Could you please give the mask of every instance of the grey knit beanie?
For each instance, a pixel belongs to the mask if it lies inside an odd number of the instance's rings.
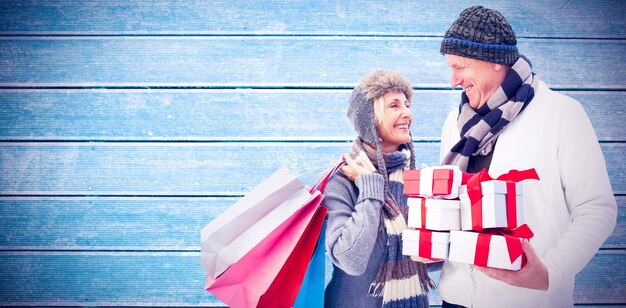
[[[487,61],[493,63],[513,65],[518,59],[519,54],[515,32],[502,14],[496,10],[491,9],[480,6],[472,6],[462,11],[460,15],[447,30],[442,41],[440,51],[443,54],[450,54]]]

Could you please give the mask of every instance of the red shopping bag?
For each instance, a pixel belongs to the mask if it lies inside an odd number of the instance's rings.
[[[299,291],[293,306],[295,308],[309,308],[324,307],[325,272],[326,269],[325,264],[325,228],[326,222],[325,222],[320,233],[313,255],[307,269]]]
[[[303,235],[290,256],[268,290],[261,298],[257,307],[284,307],[288,308],[293,307],[298,296],[307,296],[310,298],[302,303],[316,303],[321,301],[323,307],[324,269],[324,234],[325,230],[324,225],[327,209],[321,206],[313,220],[307,228],[307,232]],[[310,294],[303,294],[302,285],[308,270],[317,271],[321,271],[317,273],[307,273],[310,275],[316,275],[316,279],[321,273],[321,293],[311,292],[314,290],[308,290]],[[317,191],[322,193],[328,180],[345,164],[342,161],[330,170],[322,180],[311,189],[312,194]],[[315,251],[320,251],[317,260],[313,260]],[[311,267],[312,261],[316,261],[316,266]],[[315,286],[305,286],[308,288],[315,289]],[[322,298],[312,298],[320,294]],[[306,289],[303,293],[307,293]]]
[[[319,207],[315,215],[306,230],[282,268],[268,289],[266,293],[261,296],[257,307],[284,307],[288,308],[293,306],[304,278],[307,268],[312,256],[323,225],[327,209],[323,207]]]
[[[258,244],[238,261],[232,265],[221,275],[214,279],[207,275],[205,289],[211,293],[223,302],[231,307],[256,307],[261,296],[266,292],[293,250],[320,206],[322,196],[317,192],[311,200]]]
[[[206,280],[205,289],[214,295],[224,303],[232,307],[291,307],[294,303],[321,231],[326,213],[326,209],[321,206],[323,196],[318,189],[323,187],[328,179],[342,166],[337,164],[326,176],[323,180],[311,189],[312,197],[294,214],[281,224],[237,262],[232,265],[221,275],[214,279],[208,275]]]

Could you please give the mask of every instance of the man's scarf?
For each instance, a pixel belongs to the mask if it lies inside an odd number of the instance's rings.
[[[409,169],[410,165],[411,150],[404,144],[399,151],[383,155],[383,163],[386,167],[388,176],[385,180],[385,199],[382,211],[382,216],[387,237],[386,249],[383,254],[383,259],[376,277],[370,288],[369,294],[379,297],[383,296],[383,307],[411,307],[410,303],[417,303],[416,298],[427,293],[430,288],[434,288],[434,284],[428,276],[426,265],[422,263],[411,260],[410,257],[402,254],[402,231],[407,229],[406,221],[407,209],[405,201],[400,208],[395,200],[406,200],[402,193],[403,183],[403,170]],[[379,172],[378,150],[357,138],[353,143],[351,155],[355,160],[362,162],[363,166],[370,171]]]
[[[534,96],[538,80],[533,73],[530,61],[522,54],[520,57],[507,74],[501,86],[483,106],[475,110],[470,106],[468,96],[463,91],[457,122],[460,132],[461,139],[450,150],[442,161],[442,165],[456,165],[466,172],[470,156],[489,154],[493,149],[498,136],[503,132],[503,128],[521,113]]]

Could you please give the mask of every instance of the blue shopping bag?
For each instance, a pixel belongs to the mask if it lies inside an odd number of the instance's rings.
[[[293,308],[324,307],[325,272],[325,231],[326,223],[325,221],[317,241],[315,250],[310,262],[295,302]]]

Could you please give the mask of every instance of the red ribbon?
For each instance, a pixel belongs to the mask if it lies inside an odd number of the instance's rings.
[[[489,233],[478,233],[477,244],[474,259],[474,264],[480,266],[487,266],[488,260],[491,236],[495,235],[502,235],[505,239],[505,240],[511,264],[518,258],[523,255],[523,247],[520,238],[531,239],[534,235],[534,234],[527,224],[525,224],[513,230],[494,230]],[[523,256],[522,261],[522,267],[525,263],[525,259]]]
[[[421,228],[426,229],[426,217],[427,213],[426,204],[426,200],[425,198],[421,198]]]
[[[430,259],[432,255],[432,232],[430,231],[423,230],[419,230],[420,233],[419,238],[419,246],[418,255],[421,257],[428,258]]]
[[[511,181],[506,181],[506,190],[507,188],[506,196],[507,218],[508,229],[516,228],[517,224],[517,217],[516,212],[517,214],[516,193],[516,183]]]
[[[472,175],[467,181],[467,191],[471,206],[472,228],[474,230],[479,231],[483,230],[482,215],[482,197],[481,182],[493,180],[489,175],[486,169],[482,169],[479,173]],[[534,179],[539,180],[538,174],[536,172],[534,168],[521,171],[515,170],[511,170],[507,173],[496,178],[496,180],[507,181],[507,211],[508,227],[511,228],[517,224],[516,210],[516,196],[515,183],[527,179]]]
[[[454,170],[445,168],[434,168],[432,178],[432,195],[448,195],[452,193],[452,186],[454,178]],[[406,195],[420,195],[420,190],[419,190],[421,178],[421,170],[406,170],[403,172],[404,182],[404,188],[403,193]],[[467,173],[463,173],[463,177],[462,185],[467,178],[467,177],[472,175]]]
[[[477,243],[476,248],[474,259],[474,264],[480,266],[486,267],[488,262],[490,242],[492,234],[478,233]]]
[[[470,173],[462,172],[461,185],[466,185],[468,181],[474,174]]]

